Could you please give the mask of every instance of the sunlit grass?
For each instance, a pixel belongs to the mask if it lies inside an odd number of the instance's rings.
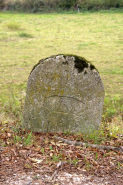
[[[14,116],[20,117],[19,113],[22,112],[26,88],[28,77],[32,68],[40,59],[56,54],[63,53],[80,55],[91,61],[95,65],[99,72],[103,81],[105,89],[105,95],[106,95],[104,108],[103,119],[107,121],[107,118],[110,117],[110,122],[114,115],[122,115],[122,110],[123,80],[123,57],[122,53],[123,27],[122,25],[123,21],[122,11],[121,13],[110,11],[103,11],[92,13],[68,14],[32,14],[6,13],[0,12],[0,43],[1,41],[0,50],[0,104],[0,121],[4,121],[6,119],[14,119]]]
[[[16,31],[16,30],[20,30],[21,28],[20,24],[19,24],[15,22],[8,22],[6,25],[6,26],[8,29]]]

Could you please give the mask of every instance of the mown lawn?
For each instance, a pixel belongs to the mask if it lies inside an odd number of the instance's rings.
[[[15,120],[16,117],[21,119],[22,115],[23,105],[25,96],[26,86],[29,74],[33,66],[41,59],[48,56],[61,53],[74,54],[82,56],[93,63],[99,71],[105,87],[105,103],[104,107],[103,120],[111,120],[113,116],[117,115],[118,123],[122,123],[123,100],[122,95],[123,97],[123,13],[112,11],[101,11],[93,13],[67,14],[65,13],[60,14],[56,13],[48,14],[31,14],[4,12],[6,13],[0,12],[0,121],[4,122],[6,120]]]

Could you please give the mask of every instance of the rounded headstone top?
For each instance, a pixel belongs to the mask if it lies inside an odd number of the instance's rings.
[[[89,132],[98,128],[100,124],[103,106],[104,98],[104,89],[102,81],[98,72],[94,65],[82,57],[74,55],[68,55],[60,54],[44,59],[40,60],[33,68],[29,76],[26,95],[24,113],[24,124],[26,128],[38,132],[61,132],[65,131],[76,132]]]
[[[45,61],[50,60],[48,59],[54,58],[58,59],[62,57],[66,60],[64,61],[67,62],[67,58],[71,58],[70,57],[74,58],[74,66],[77,70],[78,68],[78,73],[82,72],[86,67],[87,69],[89,65],[91,70],[96,69],[97,70],[93,64],[85,59],[85,58],[80,56],[69,54],[59,54],[57,55],[53,55],[47,58],[43,59],[40,60],[33,68],[31,72],[32,74],[32,72],[39,64],[44,62]]]

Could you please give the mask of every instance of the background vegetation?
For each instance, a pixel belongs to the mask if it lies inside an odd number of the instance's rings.
[[[92,10],[107,9],[114,8],[118,8],[123,7],[123,0],[0,0],[0,9],[4,10],[8,10],[25,11],[37,12],[48,11],[59,11],[67,9],[67,10],[71,9],[72,10],[77,10],[78,4],[81,11]]]

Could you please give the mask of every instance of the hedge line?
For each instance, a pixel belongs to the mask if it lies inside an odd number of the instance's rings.
[[[0,9],[3,10],[11,10],[24,11],[39,12],[47,10],[62,10],[75,9],[77,10],[78,8],[82,10],[96,10],[103,9],[118,8],[123,7],[123,0],[0,0]]]

